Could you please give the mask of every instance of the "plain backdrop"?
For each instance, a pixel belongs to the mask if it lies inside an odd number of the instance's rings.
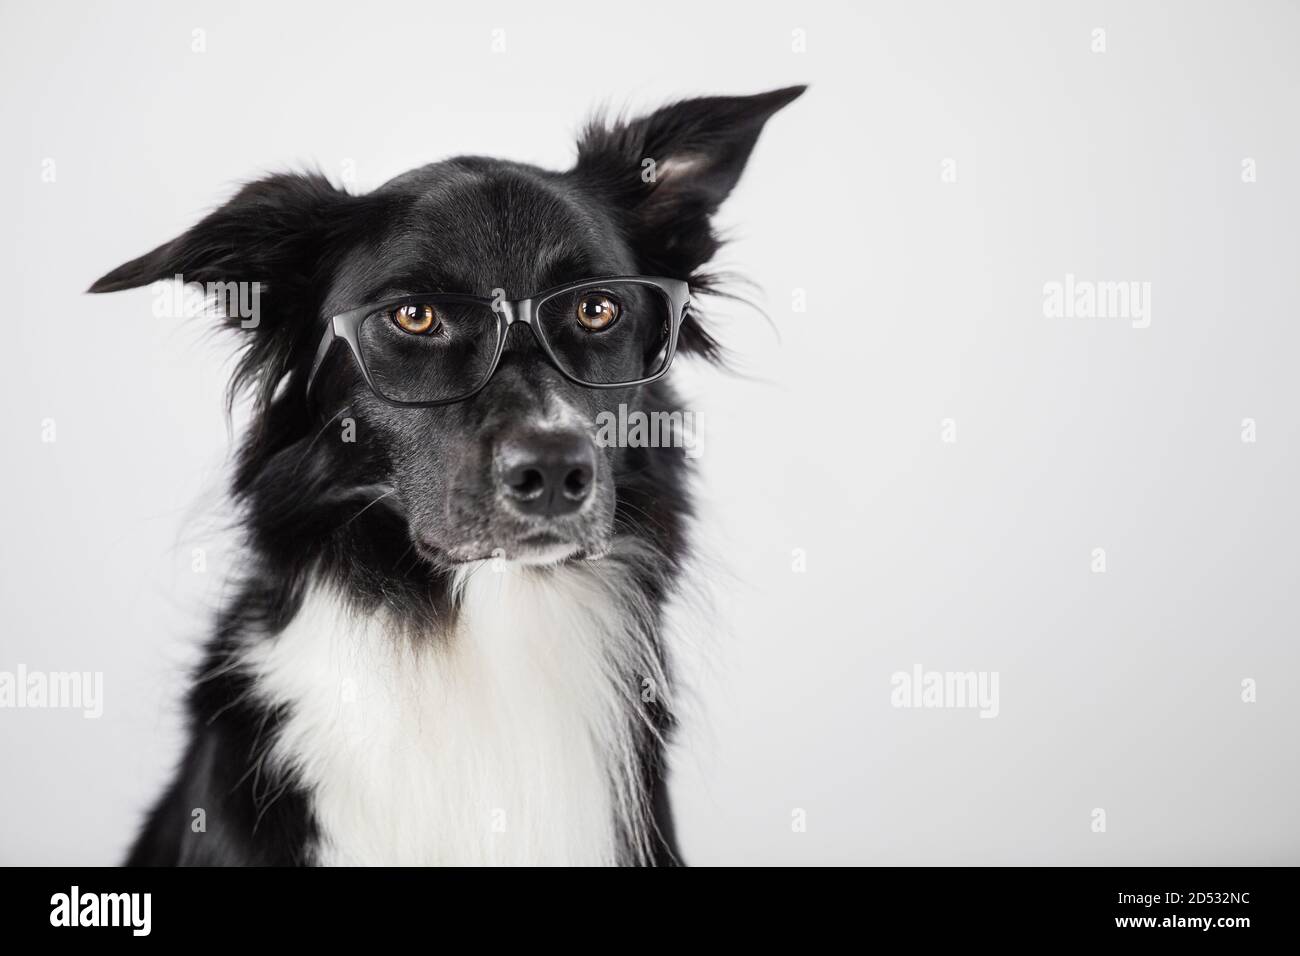
[[[685,363],[673,371],[703,425],[701,543],[708,555],[692,578],[714,610],[675,614],[688,693],[672,778],[683,850],[693,864],[1300,863],[1297,428],[1300,15],[1289,2],[977,3],[305,3],[175,2],[98,4],[0,3],[0,284],[4,305],[0,431],[0,670],[102,671],[105,714],[0,708],[0,863],[116,863],[179,754],[182,681],[237,557],[218,517],[231,445],[222,399],[234,342],[198,322],[155,318],[150,290],[95,298],[82,293],[95,277],[181,232],[245,181],[271,170],[314,168],[357,191],[449,154],[492,154],[562,169],[572,161],[574,135],[595,107],[646,111],[676,96],[752,92],[806,81],[811,91],[770,123],[721,219],[731,240],[720,261],[755,283],[748,293],[771,315],[719,304],[712,314],[744,377]],[[1000,714],[891,706],[891,675],[916,668],[998,674]],[[1151,283],[1150,324],[1044,315],[1044,284],[1077,280]]]

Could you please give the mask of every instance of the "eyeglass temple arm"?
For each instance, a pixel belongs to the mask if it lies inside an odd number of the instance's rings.
[[[307,380],[305,394],[310,395],[317,375],[336,339],[334,320],[332,318],[317,350],[310,373]]]

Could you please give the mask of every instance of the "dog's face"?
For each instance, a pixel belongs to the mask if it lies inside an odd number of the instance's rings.
[[[637,121],[586,130],[575,167],[561,174],[483,158],[455,159],[414,170],[361,197],[341,193],[319,177],[278,176],[252,184],[185,235],[103,277],[91,291],[113,291],[182,275],[186,282],[256,282],[265,289],[256,328],[241,328],[248,344],[236,383],[258,382],[264,414],[278,402],[294,407],[305,433],[347,420],[357,442],[336,465],[382,495],[404,516],[412,546],[442,567],[499,555],[533,564],[601,554],[611,545],[622,482],[642,468],[633,449],[598,446],[592,438],[601,412],[662,410],[669,393],[658,387],[591,389],[570,381],[551,363],[527,324],[510,325],[498,367],[486,386],[462,402],[430,408],[396,407],[377,396],[343,347],[332,350],[308,397],[303,385],[330,316],[397,296],[442,293],[521,298],[567,283],[613,275],[647,275],[689,280],[694,291],[708,291],[709,279],[699,271],[718,248],[709,219],[735,184],[767,118],[803,91],[795,88],[752,97],[698,99],[675,104]],[[681,328],[680,350],[715,357],[717,347],[695,320]]]
[[[599,412],[638,404],[638,390],[589,389],[571,382],[548,361],[530,327],[520,322],[509,328],[501,361],[485,388],[462,402],[434,408],[395,408],[375,395],[343,351],[334,359],[340,373],[327,378],[318,395],[327,408],[351,408],[359,428],[382,446],[392,486],[405,511],[415,545],[433,559],[461,562],[499,555],[526,562],[545,562],[606,551],[612,535],[617,476],[626,466],[618,448],[598,448],[592,437]],[[441,291],[518,298],[585,278],[635,273],[638,259],[620,231],[613,210],[563,177],[489,160],[457,160],[433,165],[405,175],[380,191],[401,211],[375,233],[345,251],[326,299],[327,312],[396,296]]]

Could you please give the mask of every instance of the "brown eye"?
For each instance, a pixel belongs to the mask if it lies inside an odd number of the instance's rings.
[[[581,325],[591,331],[599,331],[608,327],[617,320],[621,313],[621,306],[618,301],[604,293],[590,293],[581,297],[577,304],[576,315]]]
[[[396,309],[392,314],[392,322],[403,331],[415,335],[425,334],[435,329],[439,324],[437,312],[432,305],[407,305]]]

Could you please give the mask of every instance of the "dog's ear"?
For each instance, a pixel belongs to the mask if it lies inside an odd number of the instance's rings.
[[[720,243],[712,228],[711,217],[736,185],[765,123],[775,113],[801,95],[807,87],[796,86],[750,96],[697,98],[670,104],[642,118],[612,124],[596,121],[589,125],[580,138],[574,176],[613,207],[639,261],[641,273],[690,279],[696,288],[709,288],[709,277],[697,271],[715,255]],[[682,329],[682,347],[714,356],[718,346],[694,322]]]
[[[226,315],[226,324],[246,330],[245,351],[231,384],[233,392],[244,385],[260,381],[266,398],[290,365],[296,353],[318,330],[310,320],[321,287],[320,274],[331,236],[336,234],[356,198],[336,188],[319,174],[279,174],[245,185],[233,198],[175,239],[116,268],[97,280],[88,291],[94,293],[114,292],[180,277],[184,283],[218,283],[238,285],[236,294],[247,301],[244,283],[257,291],[258,313],[251,322],[246,316]]]

